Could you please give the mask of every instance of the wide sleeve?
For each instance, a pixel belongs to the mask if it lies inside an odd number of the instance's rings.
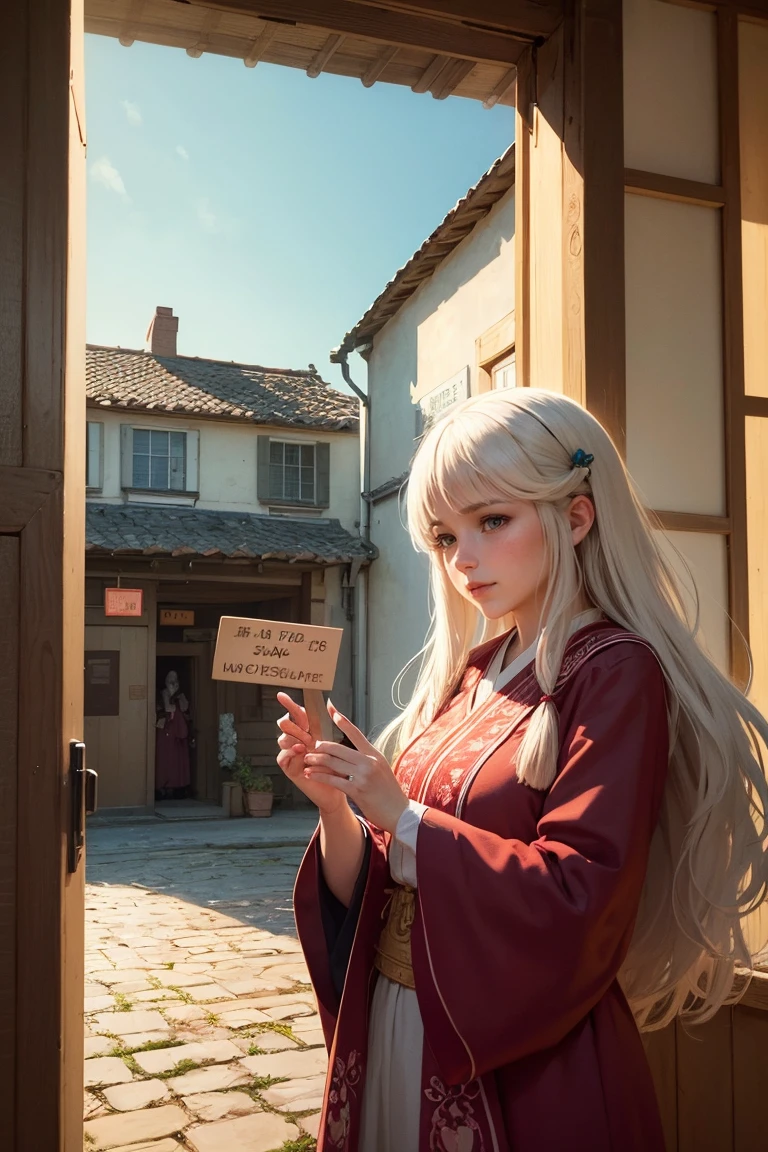
[[[643,646],[626,643],[597,654],[577,674],[562,721],[558,775],[547,796],[532,843],[505,839],[431,807],[425,812],[419,830],[417,860],[419,912],[413,925],[412,946],[416,987],[427,1039],[448,1083],[460,1083],[557,1043],[595,1006],[615,979],[626,955],[644,881],[651,838],[658,815],[668,763],[668,724],[663,676],[654,655]]]

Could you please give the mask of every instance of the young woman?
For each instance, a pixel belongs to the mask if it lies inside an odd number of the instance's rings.
[[[454,408],[425,438],[414,460],[408,490],[409,527],[415,544],[429,553],[434,614],[412,699],[374,747],[357,728],[328,705],[345,744],[318,739],[303,710],[284,694],[278,764],[320,809],[320,826],[302,865],[294,894],[298,928],[316,991],[331,1057],[318,1147],[326,1152],[663,1152],[663,1137],[638,1028],[660,1027],[680,1013],[704,1021],[733,994],[735,970],[752,965],[742,918],[764,898],[767,789],[757,749],[768,739],[767,722],[699,648],[676,583],[613,443],[596,420],[565,397],[530,389],[476,397]]]

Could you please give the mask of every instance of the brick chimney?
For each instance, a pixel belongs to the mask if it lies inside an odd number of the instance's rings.
[[[150,324],[146,338],[152,354],[164,357],[175,357],[177,353],[177,336],[179,319],[173,315],[173,308],[158,306]]]

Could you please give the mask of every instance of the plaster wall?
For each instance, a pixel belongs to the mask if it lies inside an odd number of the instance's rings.
[[[171,418],[143,413],[114,413],[99,409],[88,408],[87,419],[103,424],[103,487],[101,493],[89,493],[90,497],[101,502],[122,503],[120,426],[126,422],[135,427],[199,432],[199,499],[195,507],[205,510],[228,510],[255,513],[266,511],[257,499],[257,437],[266,433],[277,439],[308,443],[328,442],[330,446],[330,507],[322,512],[322,516],[339,519],[344,527],[353,532],[359,517],[360,466],[359,455],[359,436],[355,433],[310,433],[289,429],[221,422]]]
[[[514,189],[509,192],[376,336],[369,364],[369,391],[371,398],[371,490],[406,471],[415,450],[417,400],[469,366],[470,390],[474,393],[478,387],[475,340],[515,308]],[[393,494],[372,506],[371,537],[380,554],[369,575],[369,715],[371,729],[380,729],[397,712],[392,700],[392,684],[399,671],[421,649],[429,623],[427,557],[415,552],[402,522],[397,494]],[[402,689],[405,700],[414,677],[410,675]]]

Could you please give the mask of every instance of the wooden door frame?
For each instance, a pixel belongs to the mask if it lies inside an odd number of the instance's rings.
[[[186,642],[182,641],[166,642],[157,641],[155,667],[157,658],[175,656],[194,659],[194,694],[193,707],[194,727],[198,734],[195,780],[194,786],[199,792],[201,783],[206,797],[196,797],[206,802],[213,802],[208,794],[213,780],[213,771],[201,770],[200,757],[201,743],[199,718],[203,712],[201,705],[205,683],[208,687],[208,706],[213,699],[215,712],[215,683],[210,676],[210,667],[206,670],[206,665],[210,666],[212,662],[212,644],[208,642]],[[214,747],[209,749],[207,737],[205,744],[206,750],[212,757],[215,751],[215,734],[213,735]],[[155,682],[155,699],[160,688]],[[154,708],[152,714],[153,739],[154,737]],[[156,675],[153,669],[153,680]]]
[[[84,110],[82,92],[82,5],[80,0],[23,0],[5,8],[1,19],[0,100],[5,130],[0,182],[0,260],[4,281],[4,303],[0,318],[0,563],[4,583],[0,618],[0,711],[3,741],[0,765],[0,1098],[4,1145],[18,1152],[67,1152],[82,1145],[82,1038],[84,861],[71,876],[66,869],[70,818],[69,741],[82,738],[85,443],[84,362]]]

